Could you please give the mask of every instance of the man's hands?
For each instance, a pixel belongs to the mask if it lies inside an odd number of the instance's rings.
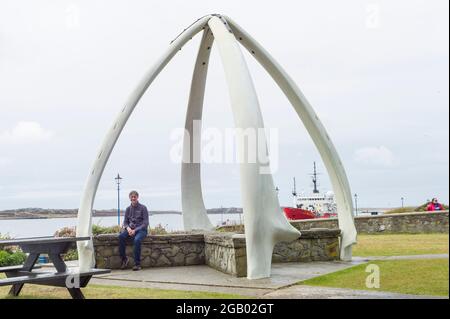
[[[134,230],[129,227],[126,228],[126,229],[129,235],[130,236],[134,236],[136,232],[134,231],[136,230]]]

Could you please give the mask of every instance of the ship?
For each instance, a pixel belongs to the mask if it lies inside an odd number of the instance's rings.
[[[317,175],[316,164],[314,161],[314,167],[312,175],[313,189],[312,193],[308,194],[297,194],[295,176],[293,179],[294,184],[292,192],[293,200],[293,207],[282,207],[285,215],[289,220],[314,219],[317,218],[328,218],[337,216],[337,208],[333,191],[328,191],[325,193],[321,193],[318,189],[318,180]]]

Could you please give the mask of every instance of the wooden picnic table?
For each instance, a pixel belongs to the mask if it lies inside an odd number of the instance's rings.
[[[79,272],[70,271],[63,259],[62,255],[66,253],[78,241],[83,241],[90,240],[90,237],[37,237],[33,238],[28,238],[5,240],[0,240],[0,247],[11,246],[19,246],[23,252],[28,254],[26,261],[23,265],[8,267],[0,267],[0,273],[6,273],[7,279],[0,279],[0,286],[5,286],[12,285],[9,294],[15,296],[19,295],[25,283],[28,283],[61,287],[66,287],[71,295],[73,299],[84,299],[84,296],[80,288],[86,287],[88,283],[93,275],[110,273],[110,269],[98,269],[94,268],[87,271]],[[41,268],[36,263],[41,254],[47,254],[54,266],[57,272],[41,271],[42,272],[32,271]],[[70,281],[69,286],[67,282],[68,278]]]

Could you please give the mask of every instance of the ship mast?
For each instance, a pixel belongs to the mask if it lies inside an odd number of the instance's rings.
[[[297,199],[296,182],[295,176],[293,179],[293,188],[292,192],[293,198],[293,202],[294,206],[292,207],[297,207],[298,209]]]
[[[296,180],[294,176],[293,181],[293,189],[292,194],[295,198],[297,196],[296,187]]]
[[[314,162],[314,171],[312,175],[312,179],[314,186],[313,193],[318,195],[319,191],[317,188],[317,175],[316,166],[316,162]]]

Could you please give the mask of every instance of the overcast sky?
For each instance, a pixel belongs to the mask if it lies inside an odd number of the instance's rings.
[[[449,50],[449,4],[448,0],[416,1],[407,0],[375,1],[352,0],[340,1],[211,1],[126,1],[0,0],[0,210],[24,207],[76,208],[88,173],[104,135],[131,92],[145,72],[166,49],[173,38],[200,16],[210,13],[223,13],[233,18],[268,50],[295,80],[325,125],[344,163],[353,193],[359,193],[359,207],[398,207],[403,196],[407,205],[418,205],[435,195],[448,204],[449,198]],[[183,127],[193,66],[200,38],[198,34],[166,67],[141,100],[119,139],[103,175],[94,208],[112,208],[116,206],[115,176],[119,171],[123,178],[123,201],[130,189],[141,191],[141,200],[152,209],[180,209],[180,165],[170,161],[171,134],[175,128]],[[292,177],[296,176],[298,190],[311,190],[310,174],[314,160],[318,165],[321,192],[330,190],[330,183],[321,159],[298,117],[276,85],[251,56],[245,54],[258,94],[266,127],[279,129],[279,166],[274,176],[282,206],[291,204]],[[201,169],[206,207],[240,206],[239,173],[237,164],[208,164]],[[234,126],[224,74],[218,52],[213,48],[208,78],[203,126],[223,129]]]

